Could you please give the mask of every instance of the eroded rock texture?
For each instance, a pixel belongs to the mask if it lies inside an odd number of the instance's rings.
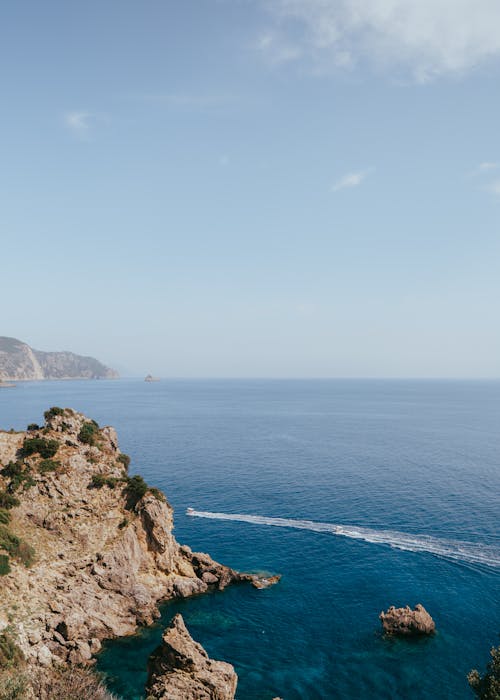
[[[192,639],[184,623],[182,616],[178,613],[163,634],[162,643],[151,656],[148,667],[148,682],[146,688],[146,697],[156,700],[234,700],[237,683],[237,676],[231,664],[210,659],[201,645]]]
[[[396,608],[392,606],[385,612],[381,612],[379,617],[382,623],[385,633],[400,636],[410,636],[427,635],[432,634],[435,630],[435,624],[431,616],[421,604],[417,604],[412,611],[409,606],[402,608]]]

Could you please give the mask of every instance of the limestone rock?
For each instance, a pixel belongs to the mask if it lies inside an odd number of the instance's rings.
[[[145,696],[159,700],[234,700],[237,683],[237,676],[232,665],[225,662],[212,660],[200,644],[194,641],[186,628],[182,616],[177,614],[163,634],[162,643],[151,655],[148,666],[148,679]]]
[[[24,623],[26,632],[18,634],[18,642],[29,664],[46,668],[58,661],[79,664],[90,663],[102,640],[134,633],[139,625],[151,624],[159,616],[158,603],[202,593],[211,588],[222,589],[229,584],[252,579],[214,561],[208,554],[192,552],[189,547],[179,545],[173,534],[173,510],[162,493],[150,489],[133,505],[126,494],[127,472],[121,460],[116,432],[110,427],[97,429],[95,445],[80,440],[81,429],[90,419],[71,409],[48,412],[44,427],[20,433],[0,432],[0,472],[8,462],[21,459],[33,482],[25,491],[17,490],[20,504],[9,511],[11,515],[10,530],[35,549],[35,560],[29,569],[13,558],[10,573],[1,577],[0,628],[10,620],[14,626]],[[22,456],[20,450],[26,437],[58,441],[57,451],[46,469],[39,454]],[[0,474],[0,490],[9,487],[9,477]]]
[[[435,631],[435,624],[431,616],[421,604],[417,604],[412,611],[409,606],[401,608],[390,607],[387,612],[381,612],[379,617],[382,623],[384,630],[387,634],[401,636],[407,636],[430,635]]]

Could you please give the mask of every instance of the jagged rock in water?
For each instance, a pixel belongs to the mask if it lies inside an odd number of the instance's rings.
[[[379,617],[382,623],[384,630],[387,634],[401,636],[408,636],[431,635],[435,630],[435,624],[431,616],[421,604],[417,604],[412,611],[409,606],[401,608],[390,607],[387,612],[381,612]]]
[[[146,697],[158,700],[234,700],[237,683],[237,676],[232,665],[225,662],[212,660],[200,644],[193,640],[188,631],[181,615],[177,614],[164,632],[161,645],[153,652],[148,664],[148,680],[146,688]]]
[[[87,379],[118,378],[118,373],[114,370],[107,367],[94,358],[78,355],[71,352],[46,352],[34,350],[25,343],[16,339],[7,337],[0,337],[0,379],[7,380],[20,380],[68,379],[72,378]]]
[[[259,576],[257,574],[252,582],[253,586],[258,589],[265,589],[270,587],[278,583],[281,579],[281,575],[277,574],[278,575],[266,576]]]

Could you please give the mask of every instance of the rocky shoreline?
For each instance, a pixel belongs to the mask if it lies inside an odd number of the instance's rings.
[[[70,409],[53,408],[45,413],[45,426],[30,425],[26,432],[0,432],[0,560],[3,564],[0,577],[0,634],[8,634],[24,659],[24,665],[49,679],[54,668],[90,664],[104,640],[133,634],[139,626],[150,624],[159,617],[158,604],[169,600],[203,593],[213,588],[221,590],[233,583],[258,582],[258,577],[238,572],[213,560],[208,554],[192,552],[188,546],[179,544],[173,535],[173,510],[162,492],[147,486],[140,476],[128,476],[129,458],[119,450],[116,432],[110,427],[99,428],[95,422]],[[151,697],[172,697],[165,695],[149,692]],[[196,697],[220,697],[216,695],[192,695]],[[43,697],[29,693],[24,697]]]

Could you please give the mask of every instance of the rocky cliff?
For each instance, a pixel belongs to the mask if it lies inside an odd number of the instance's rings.
[[[45,413],[46,421],[43,427],[32,424],[26,432],[0,432],[0,637],[7,629],[29,666],[47,671],[56,666],[87,663],[100,648],[102,639],[132,634],[139,625],[149,624],[159,615],[157,603],[176,597],[185,597],[235,582],[253,580],[252,576],[238,573],[212,560],[207,554],[193,553],[189,547],[180,545],[173,536],[173,511],[162,492],[147,486],[140,476],[128,476],[128,457],[119,451],[116,432],[110,427],[99,428],[95,422],[70,409],[53,408]]]
[[[82,378],[86,379],[101,378],[118,378],[118,373],[114,370],[107,367],[94,358],[81,356],[70,352],[45,352],[34,350],[24,343],[14,338],[0,337],[0,380],[33,380]]]

